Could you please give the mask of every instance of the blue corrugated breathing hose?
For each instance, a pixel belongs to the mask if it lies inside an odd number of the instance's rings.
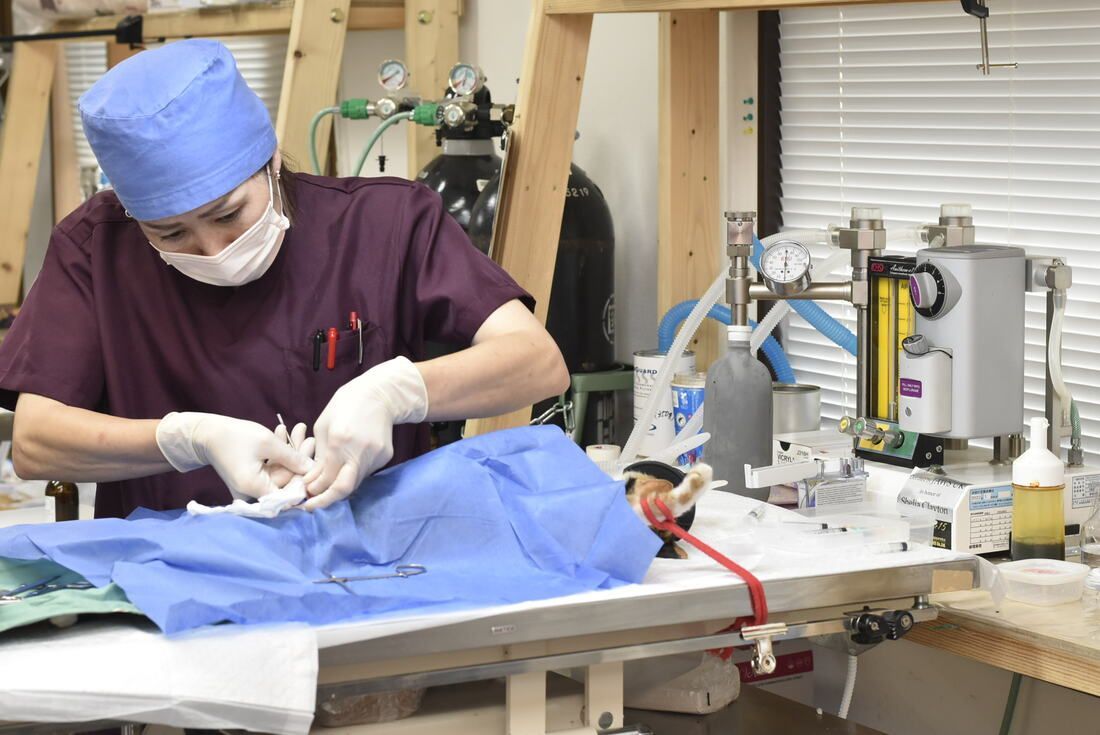
[[[696,304],[698,300],[688,300],[675,305],[665,314],[660,323],[658,331],[658,339],[659,349],[666,352],[670,349],[680,325],[687,317]],[[779,343],[775,338],[769,335],[761,347],[775,371],[777,382],[792,384],[796,382],[794,374],[787,357]],[[731,324],[732,316],[730,307],[716,303],[708,313],[708,317],[727,325]],[[750,325],[755,328],[756,324],[750,320]]]

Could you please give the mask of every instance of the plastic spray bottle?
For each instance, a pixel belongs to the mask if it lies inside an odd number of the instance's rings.
[[[1030,420],[1031,447],[1013,463],[1013,512],[1011,546],[1012,560],[1039,558],[1065,560],[1065,530],[1064,507],[1065,469],[1062,460],[1046,448],[1048,421],[1041,417]]]

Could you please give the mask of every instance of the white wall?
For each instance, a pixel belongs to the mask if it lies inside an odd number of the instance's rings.
[[[597,16],[594,26],[578,128],[582,137],[576,142],[574,159],[600,187],[608,201],[616,228],[616,320],[618,360],[629,361],[632,351],[656,347],[657,173],[657,112],[655,106],[657,63],[657,20],[654,14]],[[530,9],[527,0],[466,0],[460,31],[461,60],[479,64],[485,72],[495,101],[512,102],[516,99]],[[341,96],[373,97],[379,92],[374,73],[381,60],[403,57],[403,39],[401,31],[351,33],[345,51]],[[341,121],[337,135],[340,174],[345,175],[376,125],[373,121]],[[405,130],[386,133],[387,174],[405,174]],[[371,160],[366,174],[377,174],[376,160]]]

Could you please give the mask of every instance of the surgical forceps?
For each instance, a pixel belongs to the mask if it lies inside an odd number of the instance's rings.
[[[86,581],[61,584],[52,584],[62,575],[57,575],[26,584],[10,590],[0,590],[0,605],[22,601],[26,599],[64,589],[89,589],[93,587],[92,583]]]
[[[393,573],[377,575],[336,577],[330,574],[327,578],[313,581],[314,584],[334,583],[342,585],[351,582],[366,581],[396,578],[402,579],[423,574],[427,572],[427,568],[419,564],[405,564],[396,566]]]

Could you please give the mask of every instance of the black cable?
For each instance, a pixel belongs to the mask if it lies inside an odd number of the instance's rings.
[[[0,36],[0,44],[9,44],[19,42],[28,42],[113,36],[116,42],[122,44],[140,44],[143,40],[143,17],[138,14],[121,19],[114,29],[75,31],[62,31],[42,33]]]

